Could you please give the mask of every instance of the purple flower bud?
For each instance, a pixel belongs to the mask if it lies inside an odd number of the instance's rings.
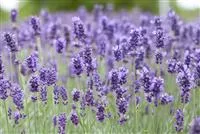
[[[181,94],[181,97],[182,103],[188,103],[190,99],[190,91],[193,87],[194,86],[194,82],[193,77],[188,67],[184,66],[182,66],[182,67],[178,73],[176,79],[177,84],[178,84],[181,91],[180,90]]]
[[[46,86],[42,86],[40,92],[40,98],[42,102],[44,102],[45,105],[47,102],[47,90]]]
[[[86,69],[87,74],[89,77],[90,72],[91,72],[96,68],[93,62],[95,61],[92,59],[92,48],[87,46],[87,47],[84,48],[83,54],[82,58],[83,57],[84,62]]]
[[[59,104],[60,92],[60,91],[59,87],[55,85],[54,88],[53,92],[54,96],[54,104]]]
[[[66,115],[67,114],[63,113],[59,115],[58,118],[58,133],[61,134],[65,134],[65,130],[67,121]]]
[[[37,71],[39,58],[37,53],[34,53],[32,54],[26,59],[24,64],[26,68],[27,67],[28,68],[30,73],[36,72]]]
[[[117,99],[117,100],[116,104],[117,102],[118,112],[121,114],[125,114],[127,111],[129,103],[128,102],[125,98],[121,98]]]
[[[86,105],[91,106],[95,105],[94,104],[94,98],[92,90],[87,90],[85,96]]]
[[[191,55],[189,51],[186,51],[184,55],[184,64],[188,66],[189,67],[191,63],[192,59]]]
[[[134,89],[135,93],[138,93],[140,91],[141,85],[140,81],[138,80],[137,79],[134,83]]]
[[[103,6],[98,4],[95,4],[94,7],[93,11],[94,9],[93,13],[94,15],[94,19],[97,23],[98,22],[101,16],[103,10]]]
[[[23,76],[27,75],[27,68],[25,64],[23,63],[22,62],[20,69],[20,71]]]
[[[54,45],[55,43],[57,53],[63,53],[65,51],[66,41],[64,38],[58,38],[57,40],[56,38]]]
[[[114,46],[113,49],[114,57],[116,61],[118,61],[122,60],[123,56],[123,52],[120,46],[118,45],[116,46]]]
[[[122,85],[126,83],[127,81],[127,79],[128,75],[127,77],[128,73],[128,69],[124,67],[120,67],[122,68],[119,68],[119,83]]]
[[[190,129],[190,133],[188,134],[199,134],[200,132],[200,117],[196,117],[198,118],[194,118],[191,124]]]
[[[82,61],[79,55],[77,56],[73,58],[72,59],[72,63],[73,67],[72,70],[73,68],[73,73],[79,76],[83,71],[83,66]]]
[[[157,26],[157,29],[160,29],[161,27],[162,22],[160,18],[161,17],[156,16],[154,19],[154,22],[153,23],[156,28]]]
[[[174,33],[175,36],[179,36],[180,34],[180,27],[179,18],[173,10],[170,10],[168,13],[168,18],[170,22],[171,28],[171,29]]]
[[[14,112],[14,116],[15,124],[18,124],[19,122],[20,117],[21,119],[21,115],[19,111],[15,111],[17,112]]]
[[[97,72],[96,70],[94,73],[93,71],[92,77],[93,75],[92,80],[93,78],[93,83],[96,88],[96,91],[100,91],[102,86],[103,85],[101,81],[100,76]]]
[[[74,109],[71,114],[71,117],[70,118],[73,124],[76,126],[79,124],[79,119],[76,111]]]
[[[4,35],[4,39],[6,43],[6,44],[8,47],[11,53],[12,52],[13,53],[18,51],[18,47],[15,41],[11,35],[9,33],[5,33]]]
[[[156,38],[156,47],[159,48],[163,48],[164,46],[164,35],[163,30],[159,30],[161,29],[157,30],[155,34]]]
[[[151,83],[152,79],[153,79],[151,74],[149,70],[145,68],[143,68],[143,72],[139,75],[141,75],[140,78],[141,85],[144,87],[144,91],[145,93],[149,93],[150,92],[150,88],[152,81]]]
[[[12,110],[9,106],[8,111],[8,116],[10,120],[12,115]]]
[[[39,92],[39,86],[40,86],[39,82],[39,78],[36,76],[32,76],[29,82],[30,86],[30,91],[33,92]]]
[[[117,98],[118,99],[122,98],[125,92],[126,94],[127,90],[127,89],[122,87],[118,87],[115,91]]]
[[[66,43],[69,44],[71,39],[70,38],[70,33],[69,26],[66,26],[66,24],[63,28],[64,36],[66,40]]]
[[[157,64],[162,64],[163,56],[164,55],[160,52],[157,52],[155,56],[156,65]]]
[[[98,105],[97,108],[96,117],[98,121],[103,122],[106,116],[104,112],[105,112],[105,109],[103,105]]]
[[[116,90],[119,85],[119,74],[117,70],[116,69],[112,69],[109,73],[109,79],[111,82],[111,88],[112,90]]]
[[[38,97],[36,96],[31,96],[31,98],[32,102],[36,102],[38,99]]]
[[[57,116],[53,116],[53,119],[52,119],[54,127],[58,126],[57,125]]]
[[[153,93],[156,98],[158,98],[161,94],[162,92],[163,94],[164,88],[164,78],[163,80],[160,76],[159,78],[155,77],[154,77],[152,81],[150,82],[152,82],[150,88],[150,89]]]
[[[200,29],[199,27],[196,31],[196,33],[194,41],[196,45],[200,45]]]
[[[130,34],[131,37],[129,41],[130,46],[129,49],[132,50],[136,49],[136,48],[139,44],[139,35],[140,37],[139,32],[138,30],[132,30]]]
[[[103,58],[105,56],[106,52],[107,48],[106,50],[108,44],[108,40],[105,35],[100,35],[98,38],[97,36],[96,43],[98,49],[97,49],[99,56],[100,54]]]
[[[79,17],[74,17],[72,18],[73,24],[73,32],[75,36],[75,38],[80,39],[78,40],[83,41],[85,39],[86,35],[85,36],[85,31],[83,23],[80,19]]]
[[[195,68],[194,75],[195,84],[198,86],[200,86],[200,61],[196,66]]]
[[[40,81],[44,84],[48,85],[49,86],[55,84],[57,81],[57,73],[56,69],[52,67],[50,68],[46,68],[42,67],[44,68],[40,69],[39,74]]]
[[[66,89],[62,86],[61,88],[60,86],[60,94],[64,105],[66,105],[68,102],[68,97]]]
[[[30,22],[31,25],[35,35],[40,35],[41,30],[40,25],[39,18],[35,17],[31,17]]]
[[[11,12],[11,16],[10,14],[11,20],[12,22],[16,22],[17,14],[17,10],[16,9],[12,9]]]
[[[13,99],[13,103],[16,105],[17,109],[21,110],[22,109],[24,108],[23,102],[24,96],[24,94],[19,86],[20,85],[14,84],[13,83],[11,90],[11,94],[10,95]]]
[[[115,29],[114,24],[115,23],[112,22],[108,23],[108,24],[105,30],[106,31],[104,31],[107,36],[109,40],[112,40],[114,36]]]
[[[80,98],[81,93],[80,92],[79,90],[75,89],[73,89],[72,93],[72,97],[73,101],[78,102]]]
[[[123,125],[127,120],[126,116],[125,118],[124,115],[121,115],[120,118],[120,120],[118,121],[120,125]]]
[[[141,97],[140,96],[136,96],[135,101],[137,107],[139,105],[141,101]]]
[[[166,93],[165,93],[161,95],[160,100],[162,105],[165,105],[170,103],[174,101],[174,100],[173,96],[171,96]]]
[[[57,37],[58,29],[58,25],[55,23],[51,23],[48,25],[47,32],[47,38],[50,39],[55,39]]]
[[[175,124],[174,125],[177,132],[179,132],[183,130],[184,124],[184,115],[182,110],[180,109],[179,108],[176,112],[175,116],[176,120]]]
[[[4,70],[4,68],[1,55],[0,56],[0,80],[3,76]]]
[[[176,65],[177,61],[174,59],[172,59],[168,61],[168,72],[171,73],[175,73],[176,71]]]
[[[5,100],[8,98],[8,94],[9,90],[11,87],[11,83],[7,80],[3,78],[1,79],[0,80],[0,99]]]

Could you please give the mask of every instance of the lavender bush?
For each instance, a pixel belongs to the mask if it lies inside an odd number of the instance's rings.
[[[166,16],[155,16],[151,14],[138,12],[134,14],[131,12],[115,12],[99,5],[95,6],[92,13],[87,12],[84,8],[73,13],[58,13],[52,14],[43,9],[40,14],[36,16],[32,16],[23,21],[20,21],[17,10],[12,10],[10,16],[11,20],[9,26],[2,26],[1,30],[0,63],[0,133],[7,134],[27,134],[31,133],[36,134],[57,133],[61,134],[70,133],[108,133],[112,134],[119,133],[127,134],[144,133],[153,134],[170,133],[183,133],[200,134],[200,116],[200,92],[199,88],[200,84],[200,25],[199,20],[189,22],[185,22],[171,9]]]

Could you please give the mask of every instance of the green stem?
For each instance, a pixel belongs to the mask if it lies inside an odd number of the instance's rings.
[[[37,134],[37,129],[36,125],[37,121],[36,123],[37,118],[36,115],[36,104],[35,103],[37,102],[34,102],[34,124],[35,130],[35,134]]]
[[[9,124],[8,120],[7,111],[6,102],[4,100],[4,104],[5,114],[6,120],[7,130],[8,134],[9,134]]]

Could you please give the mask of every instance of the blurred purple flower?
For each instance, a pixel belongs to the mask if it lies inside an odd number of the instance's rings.
[[[18,14],[16,9],[12,9],[11,12],[10,17],[12,22],[16,22],[17,17],[17,13]]]
[[[190,127],[190,131],[189,134],[199,134],[200,132],[200,117],[195,117],[197,118],[194,118],[192,122]]]

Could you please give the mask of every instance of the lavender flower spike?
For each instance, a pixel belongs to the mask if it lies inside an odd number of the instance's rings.
[[[182,110],[180,109],[179,108],[176,112],[175,116],[176,120],[175,124],[174,125],[177,132],[179,132],[183,130],[184,120],[184,115]]]
[[[17,17],[17,13],[18,14],[16,9],[12,9],[11,12],[11,16],[10,14],[11,20],[12,22],[16,22]]]
[[[191,122],[190,130],[189,134],[200,134],[200,117],[196,117],[198,118],[193,119],[192,124]]]

